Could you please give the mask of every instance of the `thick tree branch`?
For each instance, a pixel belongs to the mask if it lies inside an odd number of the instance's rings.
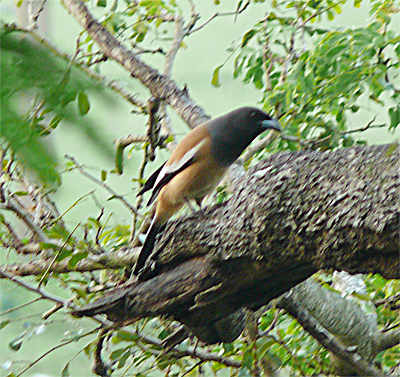
[[[243,258],[267,261],[271,266],[283,260],[290,259],[313,264],[318,269],[333,268],[362,273],[374,272],[380,273],[387,278],[397,278],[399,273],[398,245],[399,241],[398,223],[400,214],[399,201],[399,149],[397,143],[384,146],[358,147],[322,153],[318,152],[279,153],[260,163],[241,179],[232,198],[223,204],[174,222],[166,230],[153,258],[156,269],[160,270],[196,256],[206,255],[217,260],[237,260]]]
[[[381,333],[378,340],[378,352],[380,352],[393,347],[400,344],[400,327],[398,327],[393,329],[386,332]]]
[[[360,375],[375,376],[379,377],[384,376],[384,374],[366,361],[357,354],[343,347],[337,340],[318,324],[318,322],[310,315],[306,315],[307,310],[300,308],[299,304],[294,300],[283,298],[280,305],[282,307],[295,317],[305,330],[311,334],[314,338],[326,348],[342,359],[356,371]]]
[[[348,148],[327,153],[313,152],[287,153],[276,154],[249,171],[241,180],[233,196],[224,203],[171,223],[160,240],[144,275],[147,280],[139,283],[132,283],[108,293],[100,300],[75,312],[78,316],[107,313],[112,320],[117,321],[166,314],[173,316],[193,329],[211,324],[234,313],[242,307],[257,308],[306,279],[319,269],[345,269],[351,272],[379,273],[388,278],[397,278],[399,271],[398,247],[399,241],[399,150],[397,145]]]
[[[376,316],[363,310],[358,300],[352,296],[344,297],[337,292],[326,289],[310,278],[292,289],[289,293],[283,295],[277,302],[278,307],[285,309],[295,317],[300,316],[299,321],[306,330],[326,348],[335,354],[334,363],[339,375],[353,375],[355,372],[352,360],[355,352],[363,359],[364,365],[358,364],[362,371],[361,375],[370,375],[370,370],[363,368],[370,363],[381,350],[379,346],[381,342],[385,343],[378,329]],[[341,272],[340,277],[336,274],[338,280],[343,278],[342,285],[347,284],[345,288],[348,293],[350,284],[355,284],[355,280],[361,278]],[[389,336],[387,345],[395,340],[393,336]],[[355,349],[349,352],[348,347]],[[344,353],[347,357],[343,358]]]

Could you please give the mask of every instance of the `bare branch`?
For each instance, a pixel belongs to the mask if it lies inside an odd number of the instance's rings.
[[[117,148],[122,147],[124,148],[130,145],[130,144],[143,143],[147,142],[148,141],[148,137],[145,135],[129,135],[123,138],[117,139],[113,142],[116,144]]]
[[[178,346],[173,347],[171,351],[175,357],[183,357],[188,356],[193,357],[199,359],[203,361],[213,361],[218,362],[227,366],[237,368],[241,367],[241,362],[221,356],[215,353],[209,353],[195,347],[188,347],[184,349]],[[148,335],[143,335],[137,332],[137,336],[145,343],[158,346],[164,348],[163,341]]]
[[[275,140],[279,137],[275,133],[271,132],[265,137],[254,142],[248,147],[240,158],[240,160],[244,163],[248,161],[252,156],[265,148]]]
[[[28,370],[40,361],[46,356],[58,349],[83,338],[89,335],[96,333],[99,329],[100,328],[96,328],[92,330],[78,336],[75,336],[70,339],[58,345],[53,347],[38,358],[32,362],[25,368],[15,377],[19,377],[21,376]]]
[[[59,273],[63,273],[75,271],[81,272],[98,270],[107,268],[110,269],[117,269],[135,265],[139,252],[139,248],[116,252],[115,251],[109,252],[99,255],[91,255],[86,258],[79,261],[76,266],[72,267],[69,266],[69,258],[55,263],[50,267],[51,261],[48,259],[39,259],[28,263],[7,265],[2,266],[3,271],[17,276],[40,275],[46,271]],[[4,278],[8,276],[0,276],[0,278]]]
[[[22,304],[11,308],[4,311],[0,313],[0,316],[2,316],[10,313],[15,311],[32,304],[42,299],[42,297],[38,297],[34,299],[33,299]]]
[[[178,14],[175,18],[175,28],[174,37],[170,47],[166,55],[165,60],[163,74],[167,77],[171,77],[173,64],[178,51],[186,34],[183,27],[184,23],[183,18]]]
[[[35,0],[28,0],[27,6],[28,14],[28,26],[30,30],[37,30],[38,28],[38,19],[45,6],[46,0],[41,0],[41,3],[37,10],[33,9],[35,8]]]
[[[10,272],[5,270],[3,266],[0,269],[0,278],[6,278],[29,290],[34,292],[40,295],[41,297],[54,302],[63,306],[64,307],[73,307],[66,301],[61,299],[54,295],[34,286],[28,283],[16,276]]]
[[[144,86],[148,88],[154,97],[161,99],[174,108],[174,109],[190,127],[194,127],[208,118],[203,109],[190,99],[186,91],[181,90],[174,82],[159,73],[158,71],[142,61],[113,36],[111,35],[109,31],[95,20],[83,2],[76,0],[61,0],[64,4],[90,36],[98,43],[104,52],[108,56],[114,59],[130,72],[132,76],[136,77]]]
[[[387,305],[391,306],[394,305],[400,301],[400,293],[398,293],[391,296],[381,299],[374,301],[375,308],[381,305]]]
[[[101,357],[101,353],[103,346],[104,341],[107,334],[109,330],[107,329],[101,328],[97,336],[95,348],[93,361],[92,370],[95,374],[102,377],[106,377],[110,375],[109,373],[109,369],[104,363]]]
[[[36,224],[34,222],[30,215],[26,212],[22,206],[20,206],[18,202],[13,198],[8,198],[5,204],[0,204],[0,209],[8,210],[13,212],[25,223],[32,232],[32,233],[36,235],[40,241],[46,243],[50,243],[50,240],[40,227]]]
[[[80,225],[80,223],[79,223],[68,236],[64,243],[57,252],[52,259],[52,260],[41,278],[38,285],[38,289],[40,288],[43,282],[51,270],[55,263],[57,259],[65,247],[68,243],[73,234]]]
[[[252,1],[248,0],[243,6],[241,9],[235,11],[229,12],[217,12],[214,14],[207,20],[201,25],[196,28],[192,29],[188,34],[189,35],[193,33],[202,29],[203,28],[213,20],[218,17],[232,16],[236,16],[241,13],[245,11]]]
[[[143,216],[139,213],[138,213],[137,209],[133,206],[121,195],[120,195],[109,186],[109,185],[95,177],[89,173],[84,169],[83,165],[81,165],[71,156],[65,155],[65,158],[69,160],[74,163],[74,164],[82,175],[86,177],[102,187],[117,199],[118,199],[124,203],[126,207],[128,207],[131,212],[136,214],[137,216],[141,217]]]

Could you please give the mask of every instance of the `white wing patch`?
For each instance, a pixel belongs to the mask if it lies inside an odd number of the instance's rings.
[[[180,160],[173,163],[169,165],[165,165],[160,172],[155,182],[154,187],[157,187],[161,180],[167,175],[172,174],[177,171],[190,160],[195,156],[200,149],[206,142],[206,141],[207,140],[203,139],[191,149],[187,152],[185,154]]]

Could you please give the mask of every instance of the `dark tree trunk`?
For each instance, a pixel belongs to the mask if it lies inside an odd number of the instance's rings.
[[[319,269],[343,269],[353,273],[379,273],[388,278],[399,278],[399,149],[397,144],[350,148],[329,152],[278,153],[259,163],[242,178],[232,197],[224,203],[187,217],[183,217],[171,223],[158,243],[146,271],[147,281],[133,283],[110,292],[100,300],[78,311],[76,315],[90,315],[106,312],[113,321],[121,321],[159,315],[169,315],[195,329],[219,321],[244,307],[255,308],[265,304],[305,279]]]

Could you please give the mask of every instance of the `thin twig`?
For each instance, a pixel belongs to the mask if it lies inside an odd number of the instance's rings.
[[[5,315],[20,309],[24,307],[32,304],[42,299],[42,297],[38,297],[22,304],[9,309],[4,311],[5,312],[1,312],[0,315],[1,316]]]
[[[38,294],[43,298],[47,299],[54,302],[64,306],[71,306],[68,302],[63,300],[56,296],[32,285],[26,282],[20,278],[6,271],[2,268],[0,268],[0,277],[6,278],[29,290]]]
[[[77,341],[83,338],[96,332],[101,328],[99,327],[92,330],[77,337],[72,337],[71,339],[52,348],[43,354],[38,358],[32,362],[20,373],[15,377],[19,377],[33,366],[43,359],[43,358],[51,353],[56,350],[69,344]]]
[[[2,268],[0,268],[0,278],[6,278],[12,281],[28,290],[36,293],[40,295],[40,298],[46,299],[52,301],[61,306],[65,308],[76,309],[70,300],[64,300],[54,295],[36,287],[26,282],[20,278],[6,271]],[[90,317],[95,321],[101,324],[105,328],[112,328],[116,326],[109,320],[103,318],[97,315]]]
[[[307,18],[303,23],[303,25],[304,25],[314,18],[323,13],[326,12],[331,9],[344,2],[345,1],[341,0],[331,5],[326,8],[321,9],[317,11]]]
[[[94,182],[102,187],[117,199],[121,201],[125,204],[125,206],[129,208],[129,210],[137,215],[137,216],[142,217],[142,215],[137,211],[135,207],[134,207],[121,195],[120,195],[104,182],[95,177],[89,173],[85,170],[84,170],[83,166],[78,163],[72,156],[65,155],[65,158],[69,160],[74,163],[78,170],[81,174]]]
[[[214,353],[210,353],[190,347],[183,349],[177,348],[180,346],[176,346],[171,350],[175,357],[183,357],[188,356],[205,361],[213,361],[218,362],[227,366],[237,368],[241,367],[241,362],[236,360],[224,357],[220,355]],[[163,341],[148,335],[144,335],[140,333],[136,333],[139,338],[145,343],[155,345],[163,348]]]
[[[76,230],[81,224],[82,223],[78,223],[78,224],[68,236],[65,242],[64,243],[55,255],[45,272],[41,278],[38,285],[38,289],[40,289],[41,286],[45,278],[46,278],[54,264],[57,259],[69,241],[73,234]]]
[[[213,20],[218,17],[232,16],[232,15],[236,16],[239,14],[240,14],[245,11],[245,9],[249,6],[251,1],[249,0],[248,0],[240,10],[229,12],[217,12],[214,14],[207,20],[201,25],[196,28],[192,29],[188,34],[189,35],[193,33],[202,29],[203,28]]]
[[[10,210],[16,214],[28,227],[38,238],[42,242],[46,243],[50,243],[50,240],[40,227],[37,226],[31,218],[29,214],[24,211],[24,210],[14,198],[9,198],[5,204],[0,204],[0,209]]]
[[[55,304],[51,309],[42,314],[42,320],[46,320],[52,315],[58,311],[63,307],[61,304]]]
[[[44,6],[46,2],[46,0],[42,0],[42,2],[40,6],[37,11],[33,10],[34,6],[35,0],[29,0],[27,4],[28,17],[28,21],[29,29],[34,30],[38,29],[38,19],[41,13],[44,9]]]
[[[260,338],[269,334],[271,330],[273,330],[276,326],[280,317],[281,311],[282,313],[282,309],[277,309],[273,320],[267,329],[261,332],[259,332],[258,337]]]
[[[262,150],[270,144],[279,137],[276,133],[272,132],[265,137],[251,144],[240,158],[240,160],[244,163],[248,161],[255,154]]]
[[[132,266],[136,263],[140,248],[134,248],[132,249],[122,250],[117,252],[113,251],[101,254],[102,255],[91,255],[86,258],[81,260],[73,267],[69,267],[69,259],[65,259],[59,262],[54,263],[49,272],[61,273],[76,272],[82,272],[105,269],[120,269],[128,266]],[[1,268],[6,272],[15,276],[19,276],[40,275],[45,272],[48,268],[50,260],[39,259],[30,262],[21,264],[3,265]],[[0,278],[4,278],[7,276],[0,276]]]
[[[129,135],[123,138],[117,139],[113,142],[116,144],[117,148],[120,147],[124,147],[124,148],[130,145],[131,144],[140,143],[144,143],[148,141],[148,137],[145,135]]]
[[[50,225],[52,225],[59,221],[62,217],[72,209],[81,201],[89,196],[95,195],[94,194],[95,190],[93,190],[88,193],[84,195],[79,198],[69,207],[62,213],[58,217],[51,221]]]
[[[163,73],[167,77],[171,77],[173,64],[179,49],[186,34],[183,27],[184,23],[182,16],[178,15],[175,18],[175,28],[173,40],[169,49],[166,54]]]
[[[104,329],[104,328],[99,331],[96,341],[96,344],[94,352],[94,359],[93,363],[92,370],[96,375],[103,377],[105,377],[109,376],[109,368],[106,366],[101,357],[101,353],[103,346],[104,340],[109,330],[110,329]]]

